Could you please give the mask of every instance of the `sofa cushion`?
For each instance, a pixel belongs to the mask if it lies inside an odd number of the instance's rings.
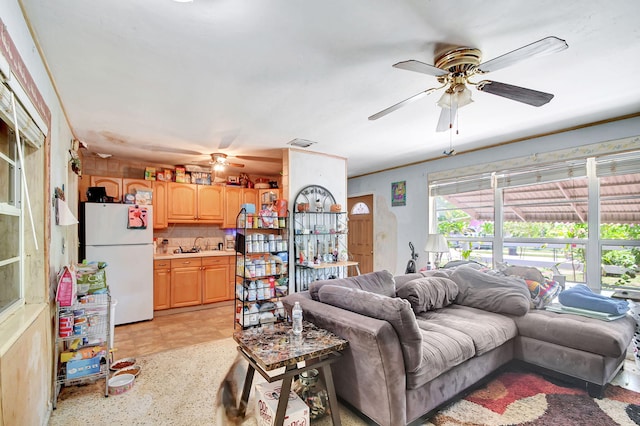
[[[319,300],[324,303],[374,318],[388,321],[397,333],[401,346],[404,358],[405,370],[409,372],[417,370],[421,365],[423,356],[422,347],[422,336],[416,322],[415,316],[408,301],[398,298],[394,298],[358,289],[331,285],[324,285],[318,291]]]
[[[518,331],[516,324],[512,318],[504,315],[486,311],[475,308],[454,304],[446,308],[422,313],[416,316],[418,322],[418,326],[422,328],[426,320],[432,324],[437,324],[457,330],[466,335],[473,341],[476,356],[486,353],[503,344],[517,335]]]
[[[396,286],[396,296],[408,300],[411,304],[413,310],[415,314],[445,307],[453,303],[458,293],[458,288],[455,282],[447,278],[435,277],[421,277]]]
[[[570,314],[561,314],[543,310],[533,310],[524,316],[514,318],[520,335],[531,338],[556,344],[562,346],[614,358],[618,358],[626,351],[634,333],[635,323],[632,317],[628,316],[612,321],[606,321]]]
[[[504,277],[481,272],[467,265],[456,268],[449,277],[458,285],[459,292],[455,303],[463,305],[498,313],[517,315],[525,315],[529,310],[531,302],[529,290],[522,279],[513,277]]]
[[[316,281],[309,284],[309,291],[312,298],[318,302],[318,290],[325,285],[343,286],[343,287],[359,289],[391,297],[395,297],[395,282],[393,276],[389,271],[384,270],[346,278]]]
[[[421,320],[418,317],[418,321],[422,338],[423,360],[421,366],[415,371],[406,373],[407,389],[415,389],[421,386],[456,366],[471,358],[475,355],[474,342],[468,335],[457,330],[444,325],[429,321]]]

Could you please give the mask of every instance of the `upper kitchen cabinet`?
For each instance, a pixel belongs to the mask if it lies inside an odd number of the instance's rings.
[[[259,210],[263,206],[271,206],[279,197],[280,199],[280,194],[279,189],[258,189],[258,201],[256,206]]]
[[[223,228],[236,228],[236,220],[237,216],[240,211],[242,204],[255,204],[259,209],[258,202],[258,193],[256,189],[231,186],[226,186],[224,189],[224,215]]]
[[[167,202],[167,182],[161,181],[153,181],[152,184],[153,196],[152,200],[153,208],[153,229],[163,229],[168,227]]]
[[[146,189],[144,190],[152,189],[152,181],[148,180],[140,179],[122,178],[122,194],[136,194],[136,191],[140,189]]]
[[[223,221],[224,213],[224,202],[223,193],[224,187],[216,185],[198,185],[198,219],[201,221],[209,221],[215,223],[220,223]]]
[[[122,202],[123,188],[122,178],[110,177],[94,176],[90,176],[90,187],[105,187],[106,195],[113,198],[115,202]]]
[[[167,214],[169,223],[222,223],[224,214],[223,207],[223,187],[215,185],[199,185],[170,182],[168,187],[167,198]]]

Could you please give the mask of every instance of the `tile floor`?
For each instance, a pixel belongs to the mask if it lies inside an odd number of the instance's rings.
[[[190,345],[231,337],[234,330],[234,323],[233,302],[212,303],[207,309],[168,314],[161,312],[157,312],[153,320],[131,324],[116,326],[115,331],[114,346],[116,350],[114,354],[114,359],[130,357],[138,357]],[[633,360],[632,352],[628,357],[623,370],[616,377],[612,383],[640,393],[640,370]]]
[[[114,349],[114,359],[130,357],[137,357],[195,344],[231,337],[234,330],[234,319],[233,302],[223,302],[209,305],[208,309],[203,309],[178,313],[166,314],[162,311],[156,312],[153,320],[117,326],[115,328]]]

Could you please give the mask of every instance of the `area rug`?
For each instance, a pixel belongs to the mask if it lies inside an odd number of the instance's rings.
[[[218,388],[237,355],[236,344],[231,338],[171,350],[139,358],[136,362],[143,368],[132,389],[123,394],[104,398],[104,379],[92,385],[63,388],[56,409],[52,413],[49,424],[53,426],[120,425],[225,425],[225,421],[219,420],[215,405]],[[590,398],[585,391],[552,383],[535,374],[507,372],[420,424],[437,426],[526,425],[640,425],[640,394],[614,386],[608,386],[605,398],[601,400]],[[347,407],[340,403],[340,415],[343,426],[357,426],[369,424]],[[255,391],[249,399],[248,416],[242,426],[254,426],[258,423],[253,415]],[[312,425],[323,426],[331,424],[331,418],[326,416]],[[255,374],[254,384],[265,380],[259,375]]]
[[[617,425],[640,425],[640,394],[615,386],[607,386],[604,399],[592,399],[585,390],[553,383],[533,373],[506,372],[471,394],[435,415],[428,423],[436,426],[479,425],[596,425],[600,426]]]

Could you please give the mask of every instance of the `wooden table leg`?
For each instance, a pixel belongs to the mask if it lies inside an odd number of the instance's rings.
[[[321,368],[327,390],[329,401],[330,408],[331,412],[332,422],[334,426],[341,426],[341,422],[339,412],[339,408],[334,386],[331,369],[331,365],[326,365]]]
[[[246,375],[239,407],[238,408],[240,417],[244,418],[246,414],[246,410],[251,389],[254,375],[255,369],[249,364]]]

